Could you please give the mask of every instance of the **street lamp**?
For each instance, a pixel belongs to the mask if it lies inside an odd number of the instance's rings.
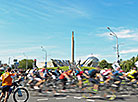
[[[28,68],[28,58],[24,52],[23,54],[26,58],[26,71]]]
[[[117,50],[116,49],[117,53],[117,61],[119,64],[119,56],[120,58],[119,51],[119,47],[118,40],[118,36],[108,27],[107,26],[108,31],[109,29],[111,33],[110,34],[110,35],[115,37],[116,39],[116,48]]]
[[[42,51],[46,52],[45,53],[45,67],[47,67],[47,51],[45,50],[43,46],[41,46]]]
[[[10,56],[8,62],[8,63],[10,67],[10,62],[11,58]]]

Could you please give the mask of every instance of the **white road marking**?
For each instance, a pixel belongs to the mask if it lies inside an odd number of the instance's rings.
[[[74,89],[70,89],[70,91],[77,91]]]
[[[129,97],[131,95],[120,95],[124,97]]]
[[[37,99],[37,101],[44,101],[42,100],[48,101],[48,98],[43,98],[45,99]]]
[[[76,99],[82,99],[82,97],[73,97]]]
[[[71,97],[69,95],[65,97]]]
[[[100,98],[102,96],[91,96],[94,98]]]
[[[55,93],[55,95],[61,95],[61,93]]]
[[[95,100],[88,99],[85,101],[95,102]]]
[[[45,92],[48,93],[52,93],[49,91]]]
[[[65,97],[61,97],[63,98],[56,98],[57,100],[64,99],[68,99]]]

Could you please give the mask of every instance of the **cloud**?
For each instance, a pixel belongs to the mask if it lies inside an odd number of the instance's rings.
[[[138,30],[138,29],[132,29],[134,30],[130,29],[127,29],[123,27],[117,27],[119,28],[112,27],[112,31],[114,31],[114,32],[117,36],[118,38],[125,39],[138,40],[138,32],[137,34]],[[110,33],[113,34],[109,31],[101,34],[97,34],[98,36],[105,37],[105,35],[108,39],[112,40]],[[99,28],[102,29],[103,29],[103,28]],[[104,29],[105,29],[106,28],[104,28]],[[111,28],[110,27],[110,29],[111,29]],[[108,30],[108,29],[107,28],[107,30]]]
[[[78,9],[74,7],[62,7],[61,10],[63,12],[70,15],[70,14],[75,13],[73,14],[78,15],[84,17],[88,17],[88,14],[84,12],[84,11],[79,9],[78,7]]]
[[[91,55],[81,56],[77,56],[76,58],[77,60],[82,59],[80,60],[85,61],[88,57],[93,56],[98,58],[102,56],[99,54],[89,54]]]
[[[54,18],[55,20],[55,15],[69,16],[69,17],[73,16],[74,17],[88,17],[88,13],[86,13],[86,12],[82,6],[77,6],[76,8],[76,5],[72,5],[72,2],[68,3],[70,2],[65,2],[65,1],[60,3],[55,1],[56,2],[49,0],[50,1],[46,0],[48,1],[40,0],[35,0],[34,2],[33,0],[33,4],[31,1],[28,1],[24,2],[26,1],[12,2],[5,2],[7,3],[3,6],[11,7],[13,8],[8,9],[0,8],[0,11],[6,12],[8,16],[9,15],[13,14],[15,16],[21,17],[28,18],[32,16],[35,16],[32,18],[36,18],[36,17],[41,19],[49,21],[53,19]],[[13,16],[9,16],[12,17],[13,19]]]
[[[120,51],[121,54],[134,53],[138,53],[138,48],[135,49],[125,50]]]
[[[115,33],[117,33],[119,38],[133,38],[137,37],[137,36],[136,32],[129,29],[125,29],[127,30],[122,30],[118,32]]]
[[[12,9],[11,9],[7,12],[11,13],[11,12],[15,14],[16,15],[23,17],[27,17],[32,16],[32,14],[35,16],[40,18],[41,19],[49,20],[47,19],[50,18],[52,15],[50,13],[46,13],[46,11],[45,10],[41,10],[41,7],[37,5],[36,1],[34,4],[35,5],[29,5],[31,6],[28,5],[29,1],[27,2],[15,2],[17,3],[13,2],[15,3],[11,2],[7,2],[7,5],[5,6],[9,5],[7,6],[12,6]]]
[[[10,49],[4,49],[0,50],[0,54],[5,56],[5,55],[9,54],[7,55],[11,54],[15,54],[19,53],[28,52],[38,49],[38,47],[30,47],[26,48],[22,48]],[[40,50],[40,47],[39,48]]]
[[[19,54],[23,54],[25,51],[25,53],[30,52],[37,51],[35,50],[40,50],[41,52],[41,47],[39,46],[35,47],[29,47],[23,48],[9,49],[3,49],[5,50],[1,49],[0,51],[0,55],[3,56],[12,54],[11,55]],[[49,49],[56,48],[56,46],[42,46],[46,49]]]
[[[41,1],[43,0],[37,2],[39,2],[38,6],[39,5],[43,8],[48,11],[50,11],[50,13],[56,14],[60,14],[64,15],[62,14],[66,15],[65,14],[70,16],[75,15],[75,16],[78,15],[84,17],[88,17],[88,12],[87,14],[81,6],[77,6],[76,8],[76,5],[71,4],[73,3],[65,2],[65,0],[63,4],[63,2],[61,3],[54,2],[52,1],[53,2]]]

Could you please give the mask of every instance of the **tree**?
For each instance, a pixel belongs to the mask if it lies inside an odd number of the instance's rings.
[[[20,61],[19,60],[19,64],[18,68],[26,69],[26,63],[27,65],[28,70],[29,68],[33,68],[33,63],[35,62],[31,59],[27,60],[28,59],[24,59]]]
[[[107,61],[105,60],[101,60],[103,61],[99,62],[99,67],[104,68],[108,68],[108,64],[109,65]]]
[[[133,57],[130,59],[131,63],[131,67],[134,67],[135,65],[135,57]]]
[[[108,63],[108,67],[106,68],[112,68],[112,63]]]
[[[135,62],[137,62],[138,60],[138,54],[136,58],[135,57]]]

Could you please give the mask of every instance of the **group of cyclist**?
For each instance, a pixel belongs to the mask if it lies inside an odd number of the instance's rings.
[[[87,79],[94,84],[93,89],[92,91],[97,92],[100,84],[109,84],[109,83],[111,80],[114,81],[113,86],[118,87],[124,78],[125,79],[130,80],[130,84],[133,83],[137,83],[138,86],[138,72],[136,68],[135,67],[130,70],[130,71],[126,73],[119,67],[114,70],[110,68],[109,69],[105,68],[106,69],[102,69],[99,67],[94,68],[96,69],[86,70],[83,71],[79,68],[70,69],[65,71],[64,71],[59,68],[55,69],[57,70],[48,69],[44,68],[40,70],[35,68],[27,71],[25,72],[29,74],[27,75],[29,79],[28,85],[30,85],[33,81],[37,81],[37,83],[32,87],[35,89],[39,89],[41,88],[41,84],[45,81],[48,81],[50,77],[51,78],[56,82],[57,81],[61,81],[63,86],[62,90],[66,90],[66,83],[71,81],[74,77],[75,78],[79,81],[78,82],[77,86],[78,85],[80,89],[83,88],[83,84],[82,82],[85,77]]]
[[[40,89],[43,82],[45,81],[49,81],[50,78],[54,80],[56,84],[56,81],[61,81],[63,87],[62,90],[66,90],[66,83],[71,81],[74,77],[78,80],[78,84],[77,84],[81,90],[83,87],[83,79],[85,78],[87,79],[94,84],[93,87],[93,92],[97,92],[100,84],[110,84],[108,83],[112,80],[114,81],[113,85],[117,87],[118,86],[119,86],[123,79],[125,79],[130,80],[130,84],[135,83],[138,85],[138,71],[135,67],[130,70],[130,71],[126,73],[119,67],[114,70],[110,68],[109,69],[105,68],[106,69],[102,69],[99,67],[94,68],[96,69],[87,70],[83,70],[83,72],[80,68],[76,67],[78,68],[71,69],[64,71],[62,69],[58,68],[55,70],[45,68],[41,69],[36,68],[30,69],[27,70],[24,75],[26,75],[26,79],[27,77],[29,80],[27,84],[27,85],[31,85],[35,80],[37,82],[32,86],[29,87],[36,89]],[[5,98],[4,102],[7,102],[8,97],[8,93],[12,84],[12,79],[13,75],[14,77],[23,78],[18,76],[23,75],[18,73],[20,72],[17,70],[12,71],[12,69],[11,68],[7,68],[7,70],[1,74],[2,86],[2,92],[0,97],[0,101],[3,96],[5,93]],[[56,88],[56,85],[55,86]]]

